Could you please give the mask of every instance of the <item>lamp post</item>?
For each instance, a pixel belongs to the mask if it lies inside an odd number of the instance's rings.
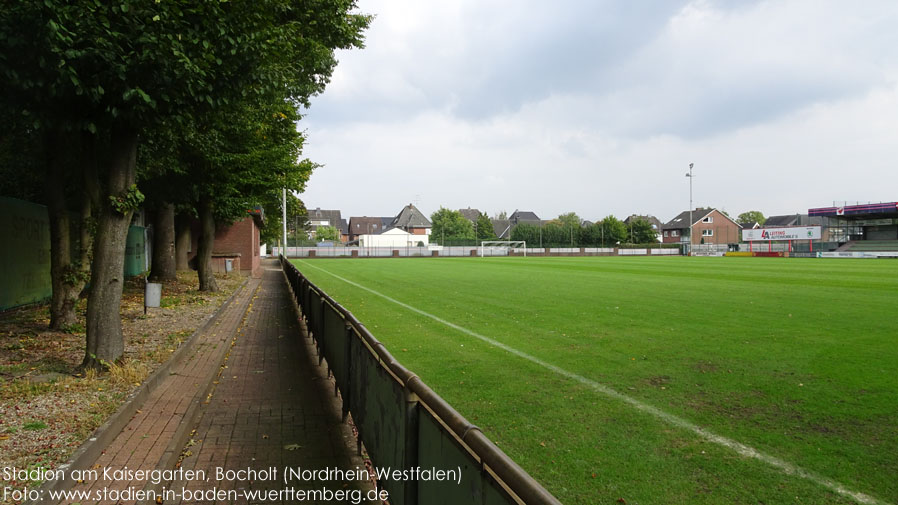
[[[694,164],[690,162],[689,167],[689,171],[686,175],[687,178],[689,178],[689,189],[690,193],[689,208],[689,254],[691,257],[693,238],[693,197],[692,188],[693,172],[692,174]]]

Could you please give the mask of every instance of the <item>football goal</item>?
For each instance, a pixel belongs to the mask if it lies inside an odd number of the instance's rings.
[[[507,256],[516,249],[522,249],[526,257],[526,241],[509,241],[482,241],[480,247],[480,256]]]

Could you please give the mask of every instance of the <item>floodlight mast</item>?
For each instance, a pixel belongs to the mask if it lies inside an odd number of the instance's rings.
[[[694,176],[692,172],[694,163],[689,163],[689,171],[686,175],[687,178],[689,178],[689,193],[690,197],[689,202],[689,245],[688,250],[690,256],[692,252],[693,238],[693,204],[692,181]]]
[[[282,230],[283,248],[281,252],[284,258],[288,258],[287,247],[287,226],[286,222],[287,212],[287,203],[286,196],[287,192],[286,187],[282,187]]]

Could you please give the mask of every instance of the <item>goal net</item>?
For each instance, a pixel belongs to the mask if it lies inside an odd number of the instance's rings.
[[[523,251],[525,257],[526,255],[526,241],[509,241],[482,241],[480,247],[480,256],[508,256],[512,252],[519,250]]]

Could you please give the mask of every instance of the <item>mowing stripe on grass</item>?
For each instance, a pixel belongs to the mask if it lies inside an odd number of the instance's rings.
[[[476,338],[490,345],[541,366],[557,374],[585,385],[597,392],[626,403],[639,410],[677,427],[690,431],[708,441],[730,449],[745,457],[761,461],[787,474],[801,477],[863,504],[878,505],[888,505],[887,503],[864,493],[851,490],[841,484],[821,475],[760,451],[752,447],[732,439],[711,432],[687,420],[631,397],[593,380],[566,370],[536,357],[412,306],[305,261],[298,261],[304,265],[323,272],[345,283],[368,292],[415,313],[433,320],[466,335]]]

